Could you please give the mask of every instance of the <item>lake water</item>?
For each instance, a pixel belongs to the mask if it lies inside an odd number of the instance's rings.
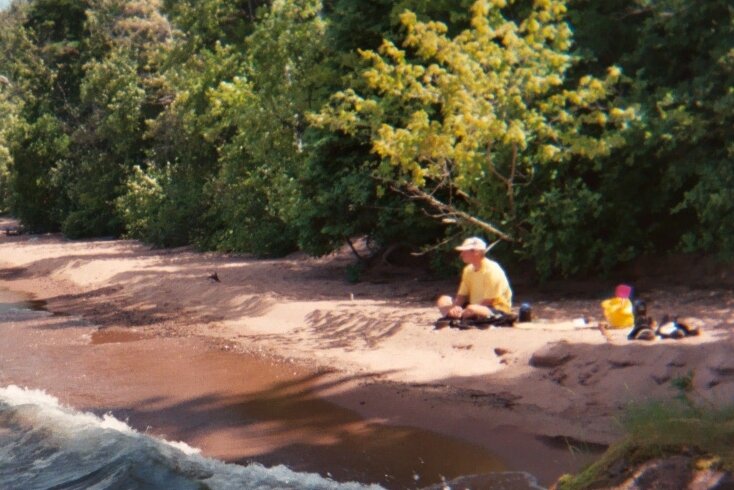
[[[34,489],[106,489],[110,488],[163,489],[284,489],[376,489],[382,487],[349,482],[338,483],[315,474],[294,472],[283,466],[268,468],[258,464],[236,465],[201,456],[197,450],[183,443],[171,442],[142,434],[110,415],[100,416],[78,412],[62,406],[57,399],[41,391],[25,389],[13,385],[0,389],[0,488],[25,490]]]
[[[313,378],[269,362],[227,352],[205,350],[194,340],[179,341],[166,353],[166,339],[152,339],[137,330],[118,331],[99,329],[79,319],[56,317],[42,311],[42,304],[6,291],[0,291],[0,326],[6,338],[0,349],[0,489],[172,488],[223,489],[318,489],[405,488],[436,489],[466,488],[533,489],[542,488],[533,476],[523,471],[509,471],[513,464],[481,447],[420,429],[384,425],[361,419],[357,414],[310,395]],[[145,379],[129,379],[129,365],[147,374]],[[117,390],[137,393],[139,399],[119,398],[115,397]],[[202,456],[199,445],[209,454],[221,454],[223,459]],[[257,378],[254,390],[251,383],[240,384],[242,378]],[[217,399],[213,394],[229,388],[230,394]],[[64,394],[64,402],[48,393]],[[49,363],[63,366],[49,369]],[[134,390],[125,384],[136,383]],[[202,379],[208,391],[202,391]]]

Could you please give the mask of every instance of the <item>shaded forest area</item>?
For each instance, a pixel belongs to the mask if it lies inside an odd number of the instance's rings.
[[[70,237],[127,236],[158,246],[194,245],[203,249],[277,256],[300,250],[313,255],[327,254],[354,237],[365,237],[375,256],[395,249],[423,253],[437,271],[446,265],[445,251],[470,232],[503,242],[492,251],[506,261],[528,264],[543,277],[600,273],[640,256],[697,252],[728,259],[734,257],[734,6],[726,0],[609,0],[478,0],[15,0],[0,15],[0,203],[32,232],[59,231]]]

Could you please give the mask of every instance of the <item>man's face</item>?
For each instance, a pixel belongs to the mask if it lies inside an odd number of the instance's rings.
[[[474,264],[477,260],[477,259],[483,255],[481,251],[475,250],[465,250],[460,252],[460,257],[465,264]]]

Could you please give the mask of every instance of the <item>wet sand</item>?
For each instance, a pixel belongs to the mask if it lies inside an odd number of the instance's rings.
[[[462,476],[514,470],[529,471],[547,485],[563,470],[572,470],[590,459],[507,427],[488,431],[468,419],[465,434],[475,434],[470,438],[452,437],[420,428],[384,424],[395,412],[382,412],[390,397],[400,397],[399,392],[376,384],[360,389],[354,378],[323,370],[319,372],[277,359],[258,358],[233,351],[228,344],[215,343],[199,337],[157,337],[140,330],[101,329],[78,317],[12,309],[23,297],[16,294],[0,299],[0,326],[4,340],[0,346],[0,384],[43,389],[71,407],[100,414],[109,412],[138,430],[200,448],[208,456],[243,464],[256,461],[268,466],[284,464],[295,470],[321,473],[340,481],[356,481],[381,484],[389,488],[416,488]],[[348,400],[374,415],[369,417],[329,401],[328,393],[340,392],[330,400]],[[409,399],[404,411],[412,411]],[[447,410],[436,409],[438,417]]]

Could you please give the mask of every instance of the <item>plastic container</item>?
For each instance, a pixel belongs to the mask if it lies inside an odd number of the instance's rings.
[[[633,312],[633,304],[629,298],[619,297],[615,297],[604,300],[601,304],[604,315],[608,323],[610,328],[624,328],[633,327],[635,320]]]

